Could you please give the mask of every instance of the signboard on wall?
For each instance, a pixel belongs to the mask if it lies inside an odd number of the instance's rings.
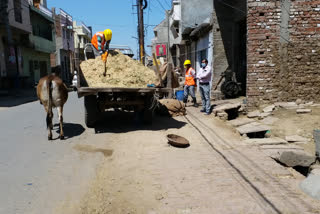
[[[156,45],[156,56],[159,57],[165,57],[167,53],[166,52],[166,44],[160,44]]]

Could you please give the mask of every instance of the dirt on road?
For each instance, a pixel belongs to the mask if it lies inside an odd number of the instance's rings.
[[[240,143],[240,136],[231,131],[224,123],[213,117],[200,114],[198,109],[189,107],[187,117],[167,118],[156,118],[154,126],[134,128],[130,125],[126,125],[114,123],[98,130],[99,135],[104,136],[106,140],[105,145],[99,149],[113,150],[112,156],[106,156],[88,190],[78,204],[65,203],[60,208],[63,213],[100,214],[112,213],[151,214],[227,213],[320,213],[320,207],[318,203],[302,193],[298,186],[302,178],[295,176],[289,171],[261,153],[256,147]],[[187,148],[177,148],[167,145],[166,134],[175,134],[183,136],[189,140],[191,145]],[[92,149],[79,146],[76,150],[88,155],[92,154]]]

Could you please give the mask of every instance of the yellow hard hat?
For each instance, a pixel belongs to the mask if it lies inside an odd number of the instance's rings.
[[[191,61],[189,60],[185,60],[184,65],[191,65]]]
[[[106,41],[110,41],[112,38],[112,31],[110,29],[106,29],[105,31],[104,29],[104,33],[105,39]]]

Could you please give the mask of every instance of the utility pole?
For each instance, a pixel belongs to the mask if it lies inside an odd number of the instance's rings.
[[[137,5],[138,23],[139,47],[139,58],[141,63],[144,64],[145,64],[145,57],[144,40],[144,20],[143,11],[146,7],[147,9],[147,0],[137,0]],[[143,3],[144,1],[144,5]]]
[[[168,9],[166,12],[167,17],[168,27],[167,29],[168,33],[167,33],[168,38],[167,47],[168,45],[167,50],[167,62],[170,63],[171,63],[171,59],[170,44],[170,15]]]

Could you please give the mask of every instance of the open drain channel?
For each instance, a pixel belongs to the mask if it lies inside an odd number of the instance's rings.
[[[286,201],[286,208],[291,207],[295,211],[299,210],[297,206],[296,207],[297,202],[302,205],[305,210],[301,211],[302,212],[312,210],[312,207],[306,202],[300,198],[294,197],[297,200],[293,201],[293,198],[288,198],[288,195],[296,195],[296,194],[284,186],[278,181],[273,177],[264,171],[260,166],[256,164],[245,155],[235,148],[223,151],[216,148],[210,141],[207,136],[215,140],[218,145],[232,148],[232,146],[226,141],[217,135],[214,130],[210,128],[189,111],[188,110],[188,115],[190,115],[190,120],[188,116],[185,116],[185,118],[199,133],[203,138],[218,155],[222,158],[220,162],[228,168],[233,168],[237,172],[238,176],[234,175],[234,173],[230,173],[237,181],[247,191],[267,213],[281,213],[281,211],[269,200],[263,195],[260,191],[245,175],[236,165],[238,165],[252,172],[256,172],[255,177],[261,181],[271,189],[275,192],[279,193],[284,201]],[[238,159],[236,164],[232,163],[227,156]],[[265,179],[268,177],[269,181]]]

